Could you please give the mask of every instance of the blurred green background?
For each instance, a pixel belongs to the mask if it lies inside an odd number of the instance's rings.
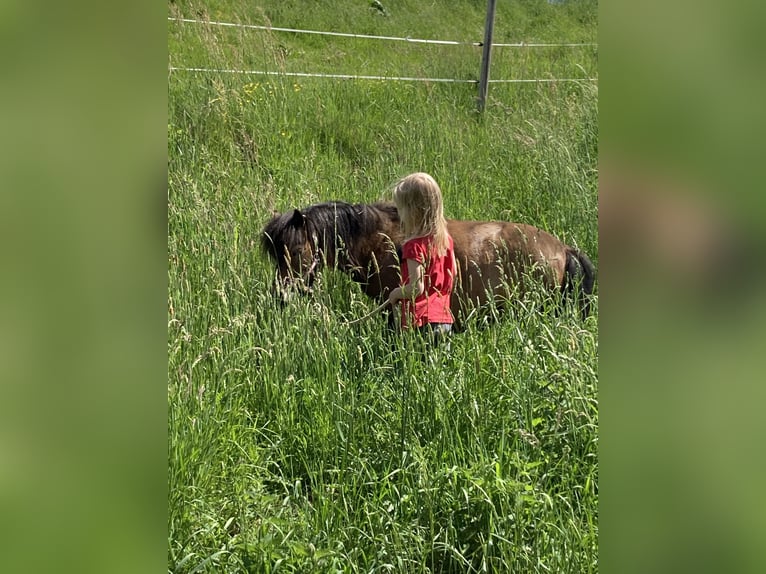
[[[763,247],[764,196],[762,183],[764,110],[763,37],[756,29],[766,14],[762,2],[627,2],[603,3],[600,10],[600,274],[601,302],[600,407],[601,518],[600,563],[606,572],[762,572],[766,566],[762,542],[766,534],[762,414],[764,358]]]

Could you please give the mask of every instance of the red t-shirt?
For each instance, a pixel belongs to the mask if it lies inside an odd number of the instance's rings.
[[[414,303],[409,299],[402,300],[402,327],[415,326],[419,327],[429,323],[453,323],[453,319],[450,309],[450,302],[456,271],[455,265],[453,240],[449,236],[449,245],[444,255],[438,256],[431,245],[432,236],[414,238],[407,241],[402,245],[402,285],[407,285],[409,281],[409,272],[406,260],[411,258],[424,266],[424,292],[414,299]]]

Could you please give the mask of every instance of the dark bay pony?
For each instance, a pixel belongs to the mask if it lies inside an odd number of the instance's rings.
[[[283,295],[292,287],[303,289],[309,288],[324,265],[347,271],[367,295],[381,302],[387,299],[389,291],[399,285],[399,259],[397,254],[403,239],[398,213],[394,203],[353,204],[337,201],[331,201],[289,211],[275,216],[266,224],[261,237],[263,249],[277,264],[276,290]],[[583,318],[590,313],[590,299],[595,279],[595,267],[586,255],[546,232],[530,225],[509,222],[448,220],[448,229],[453,238],[459,274],[452,300],[452,312],[458,322],[472,306],[485,304],[491,297],[501,302],[511,288],[530,278],[552,290],[576,298]]]

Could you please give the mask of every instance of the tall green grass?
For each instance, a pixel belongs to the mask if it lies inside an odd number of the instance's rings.
[[[533,298],[488,323],[477,315],[446,349],[424,360],[414,336],[390,336],[380,319],[349,327],[344,320],[367,313],[373,306],[343,273],[324,272],[314,296],[277,309],[269,293],[273,266],[258,249],[258,233],[272,212],[332,199],[368,202],[384,197],[396,179],[418,169],[431,172],[442,185],[448,217],[515,220],[538,225],[584,250],[597,263],[597,91],[595,83],[492,85],[485,114],[477,116],[475,85],[177,73],[169,74],[168,387],[169,476],[168,569],[173,572],[507,572],[592,572],[597,571],[598,501],[597,314],[583,322],[573,313],[544,312]],[[168,22],[170,65],[313,72],[477,78],[480,54],[474,47],[433,48],[236,30]],[[388,0],[388,16],[375,15],[367,2],[169,3],[168,15],[322,30],[471,41],[482,40],[485,3],[464,1],[429,3]],[[557,6],[528,1],[498,5],[495,41],[594,41],[596,3],[570,2]],[[595,49],[494,51],[492,78],[595,75]]]

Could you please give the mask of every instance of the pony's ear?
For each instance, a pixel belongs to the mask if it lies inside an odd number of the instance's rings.
[[[305,219],[305,215],[299,210],[295,209],[292,216],[291,220],[291,224],[296,227],[302,227],[304,223]]]

